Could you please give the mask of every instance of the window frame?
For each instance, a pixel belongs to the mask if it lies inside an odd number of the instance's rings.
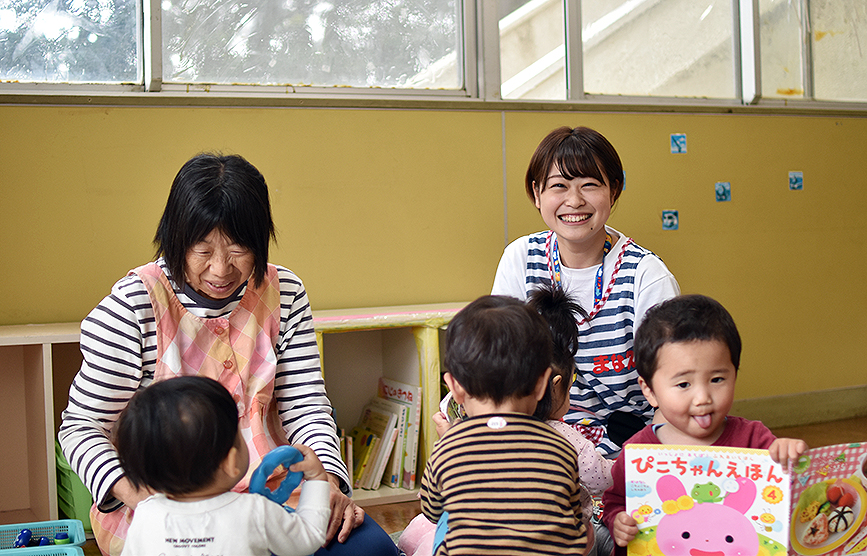
[[[733,74],[734,98],[660,97],[586,94],[583,85],[583,51],[581,21],[581,0],[563,0],[565,28],[566,96],[564,100],[501,99],[501,83],[497,0],[458,0],[462,17],[457,26],[462,39],[462,65],[463,87],[458,89],[420,89],[263,85],[241,85],[164,83],[162,77],[161,0],[140,0],[139,48],[143,82],[118,84],[78,83],[0,82],[0,104],[61,102],[75,104],[217,105],[402,106],[454,105],[466,108],[467,103],[492,109],[571,110],[656,110],[664,106],[680,111],[721,111],[740,112],[744,109],[792,112],[837,112],[844,114],[867,112],[867,102],[814,100],[813,74],[809,40],[802,40],[802,67],[804,98],[792,99],[762,98],[761,76],[759,0],[732,0],[734,70]],[[810,0],[798,0],[808,14]],[[809,38],[810,29],[802,29],[804,39]]]

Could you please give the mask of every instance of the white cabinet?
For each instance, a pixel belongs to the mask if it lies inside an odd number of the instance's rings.
[[[55,395],[65,400],[71,379],[80,364],[80,354],[78,350],[79,327],[77,323],[65,324],[10,326],[0,327],[0,420],[0,443],[4,448],[0,457],[0,524],[58,519],[54,438],[56,434],[55,423],[59,417]]]

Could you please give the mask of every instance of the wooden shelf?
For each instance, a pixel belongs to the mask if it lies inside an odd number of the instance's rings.
[[[0,433],[0,443],[7,447],[0,459],[0,473],[3,477],[0,493],[0,523],[53,520],[58,518],[54,443],[55,433],[55,414],[53,360],[56,348],[64,344],[77,345],[79,336],[77,323],[65,324],[11,326],[0,327],[0,379],[4,383],[0,395],[0,418],[4,424]]]
[[[364,404],[376,393],[378,380],[382,376],[414,386],[421,386],[422,392],[417,482],[437,438],[432,416],[439,410],[440,392],[440,338],[443,328],[466,303],[448,303],[410,306],[396,306],[324,311],[314,311],[314,325],[322,359],[322,366],[329,397],[335,409],[335,418],[339,426],[349,431],[357,422]],[[354,490],[354,497],[362,505],[369,505],[409,501],[416,499],[417,490],[381,488],[375,491]]]
[[[353,500],[362,508],[379,505],[413,501],[418,500],[419,488],[410,490],[406,489],[382,486],[376,490],[369,490],[355,489],[353,492]]]

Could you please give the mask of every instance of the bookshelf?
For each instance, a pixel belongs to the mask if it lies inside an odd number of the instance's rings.
[[[440,337],[445,326],[466,303],[449,303],[409,306],[397,306],[314,312],[314,322],[328,395],[335,409],[335,419],[340,427],[349,430],[355,425],[366,402],[376,394],[379,376],[422,387],[422,404],[417,475],[418,479],[437,437],[431,416],[438,411],[440,397]],[[355,489],[353,498],[360,506],[366,506],[414,500],[418,489],[411,490],[381,486],[376,490]]]
[[[0,458],[0,524],[53,520],[58,519],[55,452],[54,443],[61,413],[66,406],[69,387],[82,362],[79,347],[79,323],[0,326],[0,423],[0,444],[5,447]],[[378,377],[384,376],[423,388],[419,463],[423,466],[437,436],[430,417],[438,410],[440,370],[439,340],[442,329],[464,303],[318,311],[314,312],[314,321],[327,389],[339,424],[351,427],[357,419],[364,403],[375,394]],[[357,490],[354,497],[362,506],[413,500],[417,491],[382,487],[374,491]]]

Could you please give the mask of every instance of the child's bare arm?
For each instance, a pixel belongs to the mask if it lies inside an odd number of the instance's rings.
[[[614,540],[617,545],[625,548],[629,542],[638,534],[638,528],[637,523],[634,518],[624,511],[617,514],[612,524],[613,526],[611,533]]]
[[[292,446],[299,450],[304,457],[302,461],[294,464],[290,466],[289,470],[295,472],[303,472],[304,480],[327,480],[327,474],[321,462],[311,448],[300,444],[296,444]]]
[[[768,448],[772,460],[781,465],[786,472],[797,463],[798,458],[807,450],[808,446],[803,440],[787,438],[777,438]]]

